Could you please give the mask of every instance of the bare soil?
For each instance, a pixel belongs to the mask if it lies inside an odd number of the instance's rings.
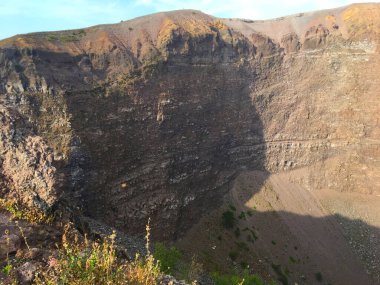
[[[200,258],[210,270],[238,271],[247,266],[252,270],[268,278],[278,279],[284,284],[378,284],[376,270],[371,270],[371,266],[376,267],[378,263],[377,241],[379,232],[378,221],[380,199],[376,196],[335,192],[327,190],[316,191],[308,190],[295,182],[307,172],[303,169],[270,175],[259,171],[245,172],[236,178],[222,208],[211,213],[189,231],[188,235],[177,244],[184,251],[194,252],[198,251]],[[222,214],[226,211],[233,211],[236,219],[235,228],[228,230],[222,226]],[[366,216],[366,220],[357,219]]]

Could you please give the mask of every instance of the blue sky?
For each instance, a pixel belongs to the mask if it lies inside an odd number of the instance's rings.
[[[0,0],[0,39],[19,34],[37,31],[47,31],[67,29],[81,28],[98,24],[113,23],[156,12],[179,9],[196,9],[215,16],[254,19],[267,19],[306,11],[331,8],[349,4],[353,1],[339,0],[293,0],[289,1],[269,0],[180,0],[112,0],[108,1],[94,0],[14,0],[10,1]],[[356,3],[369,1],[352,0]]]

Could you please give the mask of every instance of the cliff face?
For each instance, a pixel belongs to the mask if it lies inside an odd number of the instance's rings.
[[[157,236],[171,239],[182,233],[206,212],[219,205],[233,178],[242,170],[285,171],[303,166],[309,166],[309,172],[301,182],[311,189],[325,188],[378,195],[380,187],[379,134],[380,103],[377,98],[380,82],[377,76],[380,68],[378,50],[380,23],[380,5],[366,4],[266,21],[219,19],[194,11],[181,11],[156,14],[113,25],[97,26],[81,30],[20,35],[0,42],[1,170],[8,192],[20,196],[25,203],[47,210],[61,199],[68,198],[84,209],[86,214],[131,233],[141,233],[148,217],[152,217]]]

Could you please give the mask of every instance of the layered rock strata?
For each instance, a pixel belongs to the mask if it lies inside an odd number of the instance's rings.
[[[269,21],[256,21],[233,19],[218,19],[193,10],[161,13],[111,25],[98,26],[80,30],[20,35],[0,42],[1,154],[1,171],[13,193],[19,193],[24,203],[46,210],[62,197],[69,197],[90,216],[130,233],[141,233],[148,218],[152,217],[156,236],[174,239],[210,209],[218,206],[230,183],[241,170],[257,169],[275,172],[307,166],[314,170],[301,182],[311,189],[325,188],[378,195],[380,187],[379,134],[380,105],[377,95],[379,90],[379,56],[380,6],[376,4],[362,4],[332,10],[296,15]]]

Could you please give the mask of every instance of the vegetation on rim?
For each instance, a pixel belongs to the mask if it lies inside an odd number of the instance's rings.
[[[167,274],[177,276],[195,284],[197,279],[204,273],[202,266],[194,256],[191,261],[187,261],[183,253],[173,246],[168,247],[161,243],[156,243],[154,253],[150,252],[150,223],[148,222],[146,229],[146,255],[136,255],[134,260],[126,260],[118,255],[115,242],[116,238],[115,232],[108,237],[101,241],[88,239],[86,235],[82,236],[71,224],[66,224],[63,228],[63,233],[61,243],[57,245],[57,249],[48,259],[46,267],[41,266],[36,270],[32,284],[39,285],[50,285],[79,284],[83,285],[102,284],[106,285],[111,284],[149,285],[160,284],[160,280]],[[31,249],[20,225],[16,220],[24,220],[36,224],[51,224],[54,220],[52,216],[47,216],[20,206],[10,201],[0,200],[2,209],[8,211],[11,215],[22,234],[27,251],[31,254]],[[247,270],[241,274],[222,274],[218,272],[208,273],[215,285],[229,284],[234,285],[262,285],[266,284],[259,276],[250,274]],[[6,284],[19,284],[17,268],[18,264],[27,260],[12,260],[7,253],[6,262],[2,269],[3,275],[7,276]],[[9,235],[8,229],[5,234]]]

